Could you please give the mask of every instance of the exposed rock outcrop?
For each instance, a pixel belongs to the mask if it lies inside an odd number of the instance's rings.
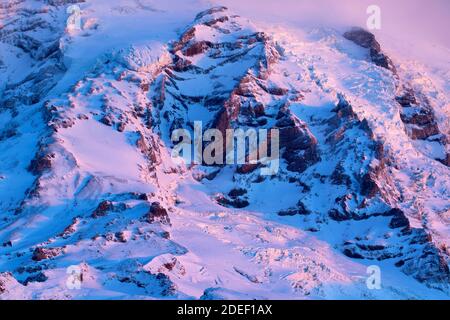
[[[164,225],[171,225],[170,217],[169,216],[167,211],[164,207],[163,208],[159,202],[153,202],[151,205],[149,212],[145,215],[145,220],[149,223],[153,223],[158,222]]]
[[[344,33],[344,37],[349,40],[362,47],[368,49],[371,61],[378,66],[382,67],[391,71],[395,74],[397,74],[396,69],[392,61],[386,54],[382,52],[380,44],[372,33],[364,29],[360,28],[354,28],[349,31]]]

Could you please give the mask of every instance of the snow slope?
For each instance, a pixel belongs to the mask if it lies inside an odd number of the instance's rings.
[[[415,60],[396,42],[382,38],[382,52],[391,58],[396,69],[378,66],[367,49],[344,37],[342,28],[277,26],[259,22],[255,24],[220,6],[208,11],[207,1],[175,1],[165,4],[148,1],[80,1],[83,30],[65,31],[66,6],[73,1],[16,1],[1,6],[0,45],[0,95],[0,299],[233,299],[449,299],[450,184],[448,162],[449,108],[447,48],[435,48],[434,55],[443,57],[438,69],[419,57]],[[205,128],[280,128],[282,159],[279,173],[271,177],[260,176],[258,167],[232,166],[181,165],[172,161],[170,134],[175,127],[191,130],[193,121],[202,120]],[[382,289],[370,290],[366,285],[368,265],[381,267]],[[76,266],[81,288],[73,289],[68,283],[70,266]],[[433,110],[426,123],[415,113]],[[403,104],[409,91],[417,101]]]

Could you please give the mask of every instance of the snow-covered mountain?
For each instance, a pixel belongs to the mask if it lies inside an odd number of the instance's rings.
[[[450,299],[450,146],[450,118],[448,49],[436,48],[445,62],[439,69],[407,56],[397,41],[386,50],[373,34],[359,28],[300,27],[276,26],[252,22],[221,6],[212,7],[204,1],[170,1],[167,5],[148,1],[13,0],[0,3],[0,299],[131,299],[347,299]],[[280,136],[280,168],[274,176],[261,175],[261,165],[185,165],[173,159],[171,134],[176,128],[193,132],[195,120],[203,122],[203,129],[278,129]],[[81,10],[81,30],[67,27],[67,6],[77,4]],[[368,266],[377,266],[381,272],[381,289],[367,287]]]

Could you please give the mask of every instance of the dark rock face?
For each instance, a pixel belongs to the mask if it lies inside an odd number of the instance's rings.
[[[328,212],[328,216],[333,220],[339,222],[352,220],[357,221],[365,220],[371,217],[381,215],[383,214],[371,214],[356,212],[352,209],[350,204],[355,201],[357,196],[354,194],[347,194],[340,197],[335,198],[335,207]]]
[[[364,162],[364,157],[370,157],[377,160],[374,164],[363,167],[360,171],[356,173],[343,166],[342,162],[338,162],[330,177],[330,182],[336,185],[344,185],[349,188],[359,185],[358,193],[366,199],[371,199],[385,194],[384,188],[391,185],[390,179],[386,173],[385,166],[386,159],[383,142],[377,140],[366,119],[360,119],[354,111],[352,106],[344,95],[338,95],[339,101],[337,105],[332,111],[336,114],[328,120],[329,128],[330,132],[327,138],[327,142],[331,144],[337,150],[352,143],[351,133],[365,139],[368,147],[368,155],[359,154],[355,155],[362,162]],[[331,212],[331,216],[339,216],[335,213]],[[360,205],[365,206],[362,202]]]
[[[441,288],[442,284],[447,284],[450,280],[450,272],[447,264],[441,253],[433,243],[430,235],[423,229],[410,228],[409,220],[401,209],[395,208],[380,214],[372,214],[371,217],[375,216],[392,217],[389,225],[391,229],[399,230],[398,235],[402,238],[402,242],[410,245],[406,247],[398,243],[384,244],[372,244],[363,238],[357,238],[346,241],[343,245],[343,253],[350,258],[376,260],[381,261],[386,260],[397,259],[395,265],[408,275],[412,276],[419,281],[436,288]],[[350,219],[358,219],[356,215],[352,214],[344,217],[337,209],[334,213],[336,221],[344,221]],[[365,219],[370,218],[367,215]]]
[[[343,253],[347,256],[352,258],[361,259],[365,259],[381,261],[391,259],[402,257],[403,255],[399,249],[394,247],[382,245],[364,243],[354,240],[352,241],[348,241],[344,244],[344,248]]]
[[[376,180],[376,176],[377,176],[375,172],[370,172],[365,174],[362,178],[361,184],[361,188],[360,190],[361,194],[369,198],[373,198],[374,196],[380,192],[380,190],[377,184]]]
[[[53,132],[57,132],[61,129],[71,128],[75,123],[75,119],[68,117],[62,117],[62,110],[64,107],[51,104],[48,100],[44,104],[44,119],[46,120],[47,124],[52,130]]]
[[[430,105],[428,99],[422,95],[419,99],[416,93],[410,88],[405,88],[403,94],[396,98],[397,101],[402,107],[400,115],[403,122],[406,126],[407,132],[412,139],[417,140],[425,140],[433,136],[441,134],[437,124],[433,110]]]
[[[50,259],[55,257],[59,255],[63,252],[63,248],[42,248],[40,247],[35,249],[32,256],[32,260],[39,262],[40,261]]]
[[[290,208],[290,209],[278,212],[278,215],[281,216],[289,216],[304,215],[308,215],[312,213],[306,208],[306,207],[302,201],[300,201],[296,204],[298,205],[294,208]]]
[[[228,195],[232,198],[237,198],[241,196],[245,196],[243,195],[247,194],[247,190],[246,190],[242,188],[236,188],[238,189],[234,189],[230,191]]]
[[[236,198],[229,199],[229,198],[222,196],[220,196],[216,199],[219,204],[223,206],[228,207],[240,209],[244,208],[249,206],[250,204],[246,199]]]
[[[159,222],[162,224],[167,225],[171,225],[171,222],[168,214],[166,209],[164,207],[163,208],[159,202],[153,202],[148,213],[145,216],[145,218],[148,223],[152,223]]]
[[[353,28],[352,30],[344,33],[344,37],[347,39],[352,41],[358,45],[364,48],[368,49],[372,49],[375,51],[381,51],[381,47],[380,45],[373,34],[361,28]]]
[[[114,122],[113,121],[110,115],[106,115],[100,119],[100,122],[106,125],[107,126],[112,126]]]
[[[248,174],[253,172],[259,168],[261,166],[258,164],[243,164],[245,165],[238,166],[238,167],[236,170],[237,173],[242,174]]]
[[[108,211],[112,211],[114,207],[111,201],[108,201],[106,200],[101,202],[92,214],[93,219],[94,218],[97,218],[102,217],[106,215]]]
[[[355,259],[364,259],[365,257],[351,249],[346,248],[343,252],[347,257]]]
[[[372,62],[378,66],[382,67],[391,71],[395,74],[397,73],[396,69],[391,59],[387,55],[382,52],[380,45],[373,34],[366,30],[361,28],[353,28],[351,31],[345,32],[343,36],[347,39],[364,48],[369,49],[370,57]]]
[[[285,111],[280,111],[276,125],[280,133],[280,148],[284,148],[282,155],[285,160],[287,161],[288,165],[287,169],[294,172],[303,172],[311,165],[319,161],[320,159],[317,149],[317,140],[304,123],[291,114],[289,110]]]
[[[128,240],[125,233],[122,231],[115,233],[115,236],[118,242],[125,243],[128,241]]]
[[[396,97],[397,102],[403,107],[411,107],[418,104],[418,101],[414,92],[413,89],[409,88],[405,88],[403,95]]]
[[[239,128],[245,130],[249,128],[280,129],[280,147],[283,151],[282,157],[288,164],[288,170],[295,172],[302,172],[319,160],[317,149],[317,141],[305,124],[287,110],[290,99],[301,99],[301,94],[293,90],[276,86],[269,81],[271,69],[281,59],[281,54],[269,37],[263,33],[239,28],[236,16],[229,16],[226,8],[219,7],[200,13],[194,23],[173,46],[172,51],[174,64],[169,66],[170,72],[166,72],[160,89],[166,93],[161,99],[154,101],[154,105],[166,110],[164,117],[170,128],[188,127],[178,110],[188,109],[190,104],[201,104],[214,115],[212,120],[204,130],[212,128],[218,129],[225,138],[227,129]],[[230,87],[229,82],[225,83],[217,74],[222,66],[238,70],[235,84],[231,90],[212,92],[205,96],[194,97],[179,90],[185,80],[200,77],[208,77],[215,88]],[[191,62],[190,57],[200,55],[217,62],[217,66],[205,68],[200,64]],[[277,107],[282,115],[274,119],[273,115],[267,115],[266,110],[268,106],[260,101],[279,101]],[[214,39],[197,39],[199,27],[209,27],[211,32],[216,34]],[[246,164],[238,167],[237,172],[241,174],[250,174],[260,167],[254,164]],[[230,35],[236,34],[235,39]],[[242,61],[246,62],[243,68]],[[226,41],[220,39],[224,36]]]
[[[237,208],[239,209],[244,208],[250,205],[247,194],[249,192],[245,189],[241,188],[235,188],[237,189],[233,189],[228,193],[228,197],[227,197],[223,195],[219,195],[216,199],[217,202],[221,205],[227,207]]]
[[[414,140],[418,140],[438,142],[442,147],[443,151],[448,143],[448,139],[445,134],[443,134],[439,128],[434,111],[427,97],[420,93],[414,91],[412,88],[406,86],[401,88],[402,90],[401,94],[395,99],[401,105],[400,114],[401,120],[405,125],[405,129],[410,138]],[[450,155],[446,151],[444,158],[434,159],[449,167],[450,165]]]
[[[409,229],[410,228],[410,224],[408,219],[402,211],[398,209],[393,209],[388,213],[391,215],[393,215],[393,217],[389,225],[389,227],[394,229],[401,228],[405,228]]]
[[[177,286],[172,282],[168,276],[163,273],[159,273],[156,275],[156,279],[159,283],[159,285],[162,289],[161,295],[164,296],[171,296],[175,295],[177,288]]]
[[[72,223],[65,228],[62,233],[61,232],[58,236],[63,238],[67,238],[76,231],[75,226],[79,221],[79,218],[77,217],[75,218],[73,218]]]
[[[351,179],[346,173],[345,175],[345,170],[342,165],[343,164],[338,164],[333,172],[331,176],[331,182],[336,185],[344,185],[348,187],[352,186],[351,185]]]
[[[439,288],[443,285],[450,283],[450,272],[449,267],[443,256],[433,244],[427,242],[421,255],[418,259],[405,259],[399,265],[406,274],[411,275],[419,281],[433,286]],[[419,268],[416,266],[419,265]]]
[[[48,280],[48,278],[44,273],[40,272],[37,273],[37,274],[27,277],[23,283],[26,287],[29,283],[36,282],[44,282]]]
[[[213,47],[213,45],[211,42],[207,41],[200,41],[202,42],[197,42],[192,44],[191,46],[187,48],[183,51],[184,55],[190,57],[200,54],[204,53],[204,52]]]
[[[28,168],[28,171],[35,175],[39,175],[52,168],[52,161],[56,155],[52,154],[47,154],[42,151],[39,151],[35,157],[31,162]]]
[[[372,49],[370,51],[370,55],[373,63],[377,64],[376,65],[389,70],[396,74],[396,69],[391,59],[385,54],[381,52],[376,51]]]
[[[6,241],[8,242],[5,242],[1,245],[4,247],[12,247],[12,242],[10,241]]]
[[[149,169],[152,170],[157,164],[161,163],[160,152],[160,150],[158,142],[156,138],[152,137],[146,137],[141,131],[136,132],[138,138],[136,141],[136,145],[137,147],[142,153],[145,156],[149,159],[151,164],[150,165]]]
[[[442,162],[443,164],[449,167],[450,167],[450,153],[448,153],[447,152],[446,157]]]

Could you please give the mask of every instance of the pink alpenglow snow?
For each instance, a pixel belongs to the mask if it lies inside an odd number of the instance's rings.
[[[0,299],[57,299],[265,300],[340,299],[450,299],[450,75],[448,31],[449,1],[379,1],[374,12],[369,1],[292,1],[176,0],[166,2],[146,0],[17,0],[0,2]]]

